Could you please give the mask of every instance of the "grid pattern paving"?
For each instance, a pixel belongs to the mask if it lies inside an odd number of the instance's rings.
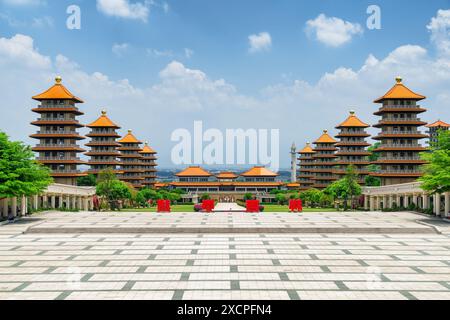
[[[20,233],[27,227],[19,224],[0,227],[0,299],[175,299],[224,299],[229,300],[252,299],[270,300],[305,299],[450,299],[450,243],[448,235],[392,235],[260,234],[189,234],[185,235],[85,234],[38,235]]]

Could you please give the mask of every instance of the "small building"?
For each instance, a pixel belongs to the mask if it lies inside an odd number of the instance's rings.
[[[358,175],[358,180],[359,184],[364,185],[365,183],[365,178],[369,172],[367,167],[370,163],[368,157],[371,154],[365,149],[371,145],[364,139],[371,136],[365,130],[371,126],[359,120],[354,111],[350,111],[350,116],[342,123],[335,128],[340,130],[340,133],[335,137],[341,140],[335,145],[338,149],[336,155],[337,157],[336,166],[333,172],[338,178],[342,178],[346,174],[348,166],[353,165],[355,168]]]
[[[102,111],[101,116],[96,121],[86,126],[92,130],[86,135],[92,140],[85,145],[92,149],[84,155],[91,157],[88,163],[90,167],[88,173],[97,175],[102,171],[109,169],[116,173],[119,173],[118,167],[119,163],[118,159],[120,152],[116,149],[122,145],[116,141],[121,136],[115,131],[121,128],[109,119],[106,111]]]
[[[78,166],[87,163],[79,158],[78,154],[86,151],[79,147],[77,142],[86,139],[78,133],[78,129],[84,127],[77,119],[77,116],[84,115],[75,104],[84,103],[81,99],[73,95],[62,83],[62,77],[56,77],[54,85],[46,91],[31,98],[40,102],[40,106],[31,110],[41,116],[31,124],[39,127],[39,131],[29,137],[39,140],[39,143],[32,150],[38,154],[37,161],[48,167],[51,171],[51,175],[57,184],[76,185],[78,176],[79,177],[88,175],[78,170]]]
[[[450,124],[444,122],[444,121],[439,120],[431,124],[425,126],[429,129],[427,133],[429,136],[429,144],[430,146],[437,142],[438,137],[439,133],[442,129],[446,131],[450,129]]]

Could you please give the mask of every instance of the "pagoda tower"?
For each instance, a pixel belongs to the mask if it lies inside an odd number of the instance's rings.
[[[311,179],[315,177],[313,171],[315,168],[315,160],[313,156],[316,152],[312,149],[311,144],[308,142],[304,148],[298,152],[299,156],[298,161],[299,159],[299,168],[298,181],[300,184],[300,191],[305,191],[311,188],[314,183],[315,182]]]
[[[373,163],[380,166],[381,170],[370,175],[380,177],[382,181],[382,185],[388,185],[413,182],[417,180],[422,174],[419,166],[426,163],[420,159],[419,153],[427,149],[418,142],[428,136],[420,132],[420,127],[427,124],[417,117],[417,115],[427,111],[417,104],[417,102],[427,98],[412,91],[402,83],[402,79],[398,77],[394,86],[382,97],[376,100],[375,103],[382,104],[381,108],[374,114],[381,117],[380,122],[373,126],[381,129],[380,134],[372,139],[381,141],[381,145],[373,152],[378,152],[380,156],[379,160]]]
[[[157,164],[156,162],[157,158],[156,156],[157,152],[152,149],[146,141],[144,148],[139,152],[142,156],[142,167],[144,171],[143,176],[145,180],[141,183],[145,186],[150,188],[154,188],[156,181],[157,176],[156,175],[157,170],[156,169]]]
[[[365,178],[369,172],[367,167],[370,163],[367,157],[371,154],[365,149],[371,145],[364,140],[366,138],[371,136],[365,130],[371,126],[363,122],[356,116],[354,111],[350,111],[350,116],[342,123],[335,128],[340,130],[340,133],[335,137],[341,140],[335,145],[338,147],[336,167],[334,171],[334,174],[342,178],[346,173],[347,167],[350,165],[354,165],[359,178],[358,181],[361,185],[365,184]]]
[[[138,189],[143,187],[143,183],[145,179],[143,176],[144,174],[144,170],[142,164],[142,160],[143,156],[139,153],[143,149],[139,146],[143,143],[137,139],[132,133],[132,130],[129,130],[127,134],[122,139],[118,141],[122,146],[117,149],[120,151],[121,167],[122,174],[119,177],[119,179],[125,182],[129,183],[134,187]]]
[[[39,142],[32,150],[39,154],[37,158],[38,161],[51,169],[51,175],[56,183],[71,185],[76,185],[77,179],[79,177],[88,175],[78,170],[78,165],[87,164],[76,155],[85,151],[77,145],[77,142],[86,138],[78,134],[77,130],[84,126],[75,118],[83,114],[76,105],[78,103],[83,103],[83,101],[72,94],[68,89],[63,86],[61,77],[56,77],[54,85],[46,91],[31,98],[41,103],[38,107],[31,110],[41,116],[31,124],[39,127],[39,131],[29,137],[40,140]]]
[[[91,138],[91,141],[85,145],[91,147],[91,150],[84,155],[91,157],[88,163],[90,166],[88,173],[98,175],[100,171],[110,169],[117,173],[117,166],[120,164],[117,158],[121,155],[117,149],[117,148],[121,146],[116,140],[121,137],[116,132],[120,127],[109,119],[106,111],[102,111],[102,114],[96,121],[86,126],[92,130],[87,136]]]
[[[313,155],[315,168],[313,170],[315,176],[311,179],[315,182],[311,187],[318,189],[324,189],[337,179],[333,173],[336,157],[335,153],[337,150],[336,146],[337,141],[335,140],[329,135],[326,129],[323,134],[319,139],[314,142],[315,148],[312,150],[316,153]]]
[[[438,136],[440,131],[442,130],[446,131],[450,129],[450,124],[444,122],[444,121],[439,120],[435,122],[426,126],[429,130],[428,129],[427,135],[428,133],[430,138],[429,141],[429,146],[430,146],[437,142]]]

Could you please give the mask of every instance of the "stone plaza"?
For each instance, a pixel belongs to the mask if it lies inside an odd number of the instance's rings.
[[[48,212],[20,219],[17,223],[0,225],[0,299],[45,299],[68,300],[137,299],[188,300],[192,299],[255,300],[301,300],[370,299],[383,300],[450,299],[450,222],[432,217],[410,213],[355,212],[351,213],[309,213],[299,214],[277,213],[252,214],[224,212],[209,215],[201,213],[180,213],[166,214],[121,212],[111,213],[81,212],[77,213]]]

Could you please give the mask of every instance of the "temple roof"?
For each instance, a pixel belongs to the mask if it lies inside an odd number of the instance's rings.
[[[275,177],[279,175],[275,173],[262,166],[257,166],[242,174],[241,175],[241,176],[246,177],[258,177],[256,176],[265,177]]]
[[[363,128],[367,128],[371,126],[363,122],[356,116],[354,111],[350,111],[350,116],[342,123],[336,127],[338,129],[343,128],[356,127]]]
[[[120,129],[120,126],[119,126],[113,122],[108,118],[107,113],[106,111],[102,111],[102,115],[95,121],[87,126],[87,127],[92,128],[100,127],[100,128],[104,127],[105,128],[111,128]]]
[[[239,177],[235,174],[236,173],[231,172],[222,172],[219,174],[215,176],[219,179],[235,179]]]
[[[137,139],[132,133],[132,130],[129,130],[126,136],[125,136],[120,140],[117,142],[122,143],[136,143],[138,144],[143,143]]]
[[[373,102],[377,103],[381,103],[385,100],[391,99],[400,99],[421,100],[426,99],[426,97],[422,95],[416,93],[411,90],[405,86],[402,82],[402,78],[398,77],[397,76],[396,81],[397,83],[383,96]]]
[[[311,146],[311,144],[309,141],[304,148],[297,153],[304,154],[306,154],[311,153],[311,154],[315,153],[315,152]]]
[[[313,143],[316,144],[333,144],[338,142],[332,138],[328,133],[328,130],[324,130],[324,132],[322,136],[317,140]]]
[[[199,166],[192,166],[188,168],[181,172],[176,174],[177,177],[209,177],[213,175]]]
[[[138,153],[145,154],[156,154],[157,152],[148,145],[148,142],[146,142],[144,148]]]
[[[65,86],[61,84],[63,78],[59,77],[55,77],[55,84],[50,88],[46,91],[42,93],[32,97],[32,99],[39,101],[46,100],[72,100],[78,103],[83,103],[83,100],[73,95]]]
[[[443,127],[450,128],[450,124],[444,122],[440,120],[437,121],[431,124],[425,126],[429,128],[439,127]]]

